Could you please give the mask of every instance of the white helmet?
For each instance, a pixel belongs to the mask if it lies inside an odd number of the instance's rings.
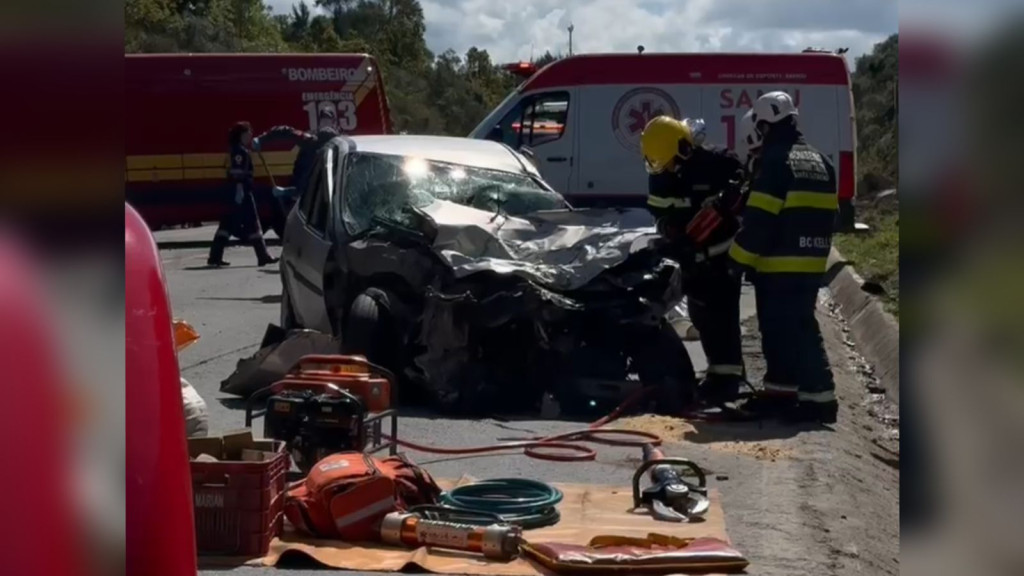
[[[753,110],[748,110],[745,115],[741,118],[738,131],[737,148],[737,152],[745,155],[749,158],[751,152],[757,150],[761,147],[763,140],[763,136],[757,131],[753,118]]]
[[[752,119],[755,126],[762,121],[773,124],[785,118],[798,115],[798,111],[791,97],[786,93],[782,91],[772,91],[764,94],[757,99],[754,104],[752,109],[753,115]]]

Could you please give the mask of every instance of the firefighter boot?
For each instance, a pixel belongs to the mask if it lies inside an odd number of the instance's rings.
[[[739,396],[741,385],[744,381],[743,377],[734,375],[714,374],[707,374],[701,381],[699,385],[697,394],[700,401],[706,404],[715,405],[719,405],[737,400]]]
[[[213,267],[221,267],[228,266],[231,264],[223,259],[223,255],[230,238],[230,234],[218,228],[213,240],[206,265]]]
[[[261,267],[272,264],[277,263],[279,259],[271,256],[267,248],[265,240],[262,234],[258,232],[250,235],[249,240],[255,251],[258,261],[258,266]]]
[[[740,409],[754,417],[767,418],[781,416],[791,411],[797,404],[797,395],[795,387],[791,390],[785,389],[781,386],[765,383],[761,390],[757,390],[754,395],[742,403]]]

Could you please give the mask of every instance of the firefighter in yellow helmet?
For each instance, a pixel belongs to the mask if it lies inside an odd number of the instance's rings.
[[[726,149],[705,144],[705,126],[703,120],[695,119],[678,120],[668,116],[660,116],[649,121],[641,136],[641,149],[649,177],[648,209],[656,220],[659,233],[668,241],[671,251],[690,272],[685,289],[691,319],[699,332],[702,346],[708,361],[708,370],[698,388],[698,397],[705,402],[717,404],[735,399],[745,378],[745,369],[742,355],[739,306],[741,282],[729,269],[727,255],[731,239],[738,228],[737,212],[741,209],[740,192],[745,175],[744,166],[736,154]]]

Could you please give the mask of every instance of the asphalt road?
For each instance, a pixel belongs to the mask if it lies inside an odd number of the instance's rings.
[[[855,370],[855,353],[844,343],[840,322],[823,311],[822,322],[836,370],[838,394],[844,406],[837,429],[788,427],[773,423],[700,425],[684,442],[666,445],[666,454],[690,458],[713,472],[709,483],[721,490],[730,539],[751,561],[750,574],[894,574],[898,572],[898,471],[880,461],[873,440],[892,431],[868,414],[879,411],[865,404],[872,399]],[[255,352],[268,323],[277,323],[281,281],[276,267],[257,268],[251,248],[230,248],[225,256],[233,266],[214,270],[205,267],[206,250],[193,243],[212,238],[212,227],[157,234],[175,316],[191,322],[202,338],[180,356],[182,372],[209,404],[211,434],[243,426],[244,416],[237,403],[219,392],[219,382],[233,371],[236,361]],[[550,482],[596,482],[627,486],[638,461],[638,450],[600,446],[597,462],[559,464],[510,455],[455,459],[410,452],[412,458],[438,477],[528,477]],[[540,421],[454,420],[424,417],[402,417],[398,435],[440,446],[473,446],[512,436],[553,434],[579,428],[579,423]],[[232,574],[269,574],[276,570],[291,576],[317,570],[308,564],[286,564],[287,568],[232,568]],[[745,338],[748,368],[756,380],[762,370],[755,328]],[[698,345],[688,343],[698,370],[707,366]],[[753,296],[746,290],[742,302],[745,318],[753,314]],[[225,569],[208,568],[202,574],[220,573]]]

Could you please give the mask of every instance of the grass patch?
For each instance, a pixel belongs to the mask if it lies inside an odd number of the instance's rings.
[[[857,220],[870,225],[871,231],[864,233],[837,234],[835,238],[835,245],[845,258],[849,260],[866,282],[870,282],[880,287],[883,293],[879,295],[888,311],[898,318],[899,314],[899,219],[898,206],[880,207],[870,205],[858,208]]]

